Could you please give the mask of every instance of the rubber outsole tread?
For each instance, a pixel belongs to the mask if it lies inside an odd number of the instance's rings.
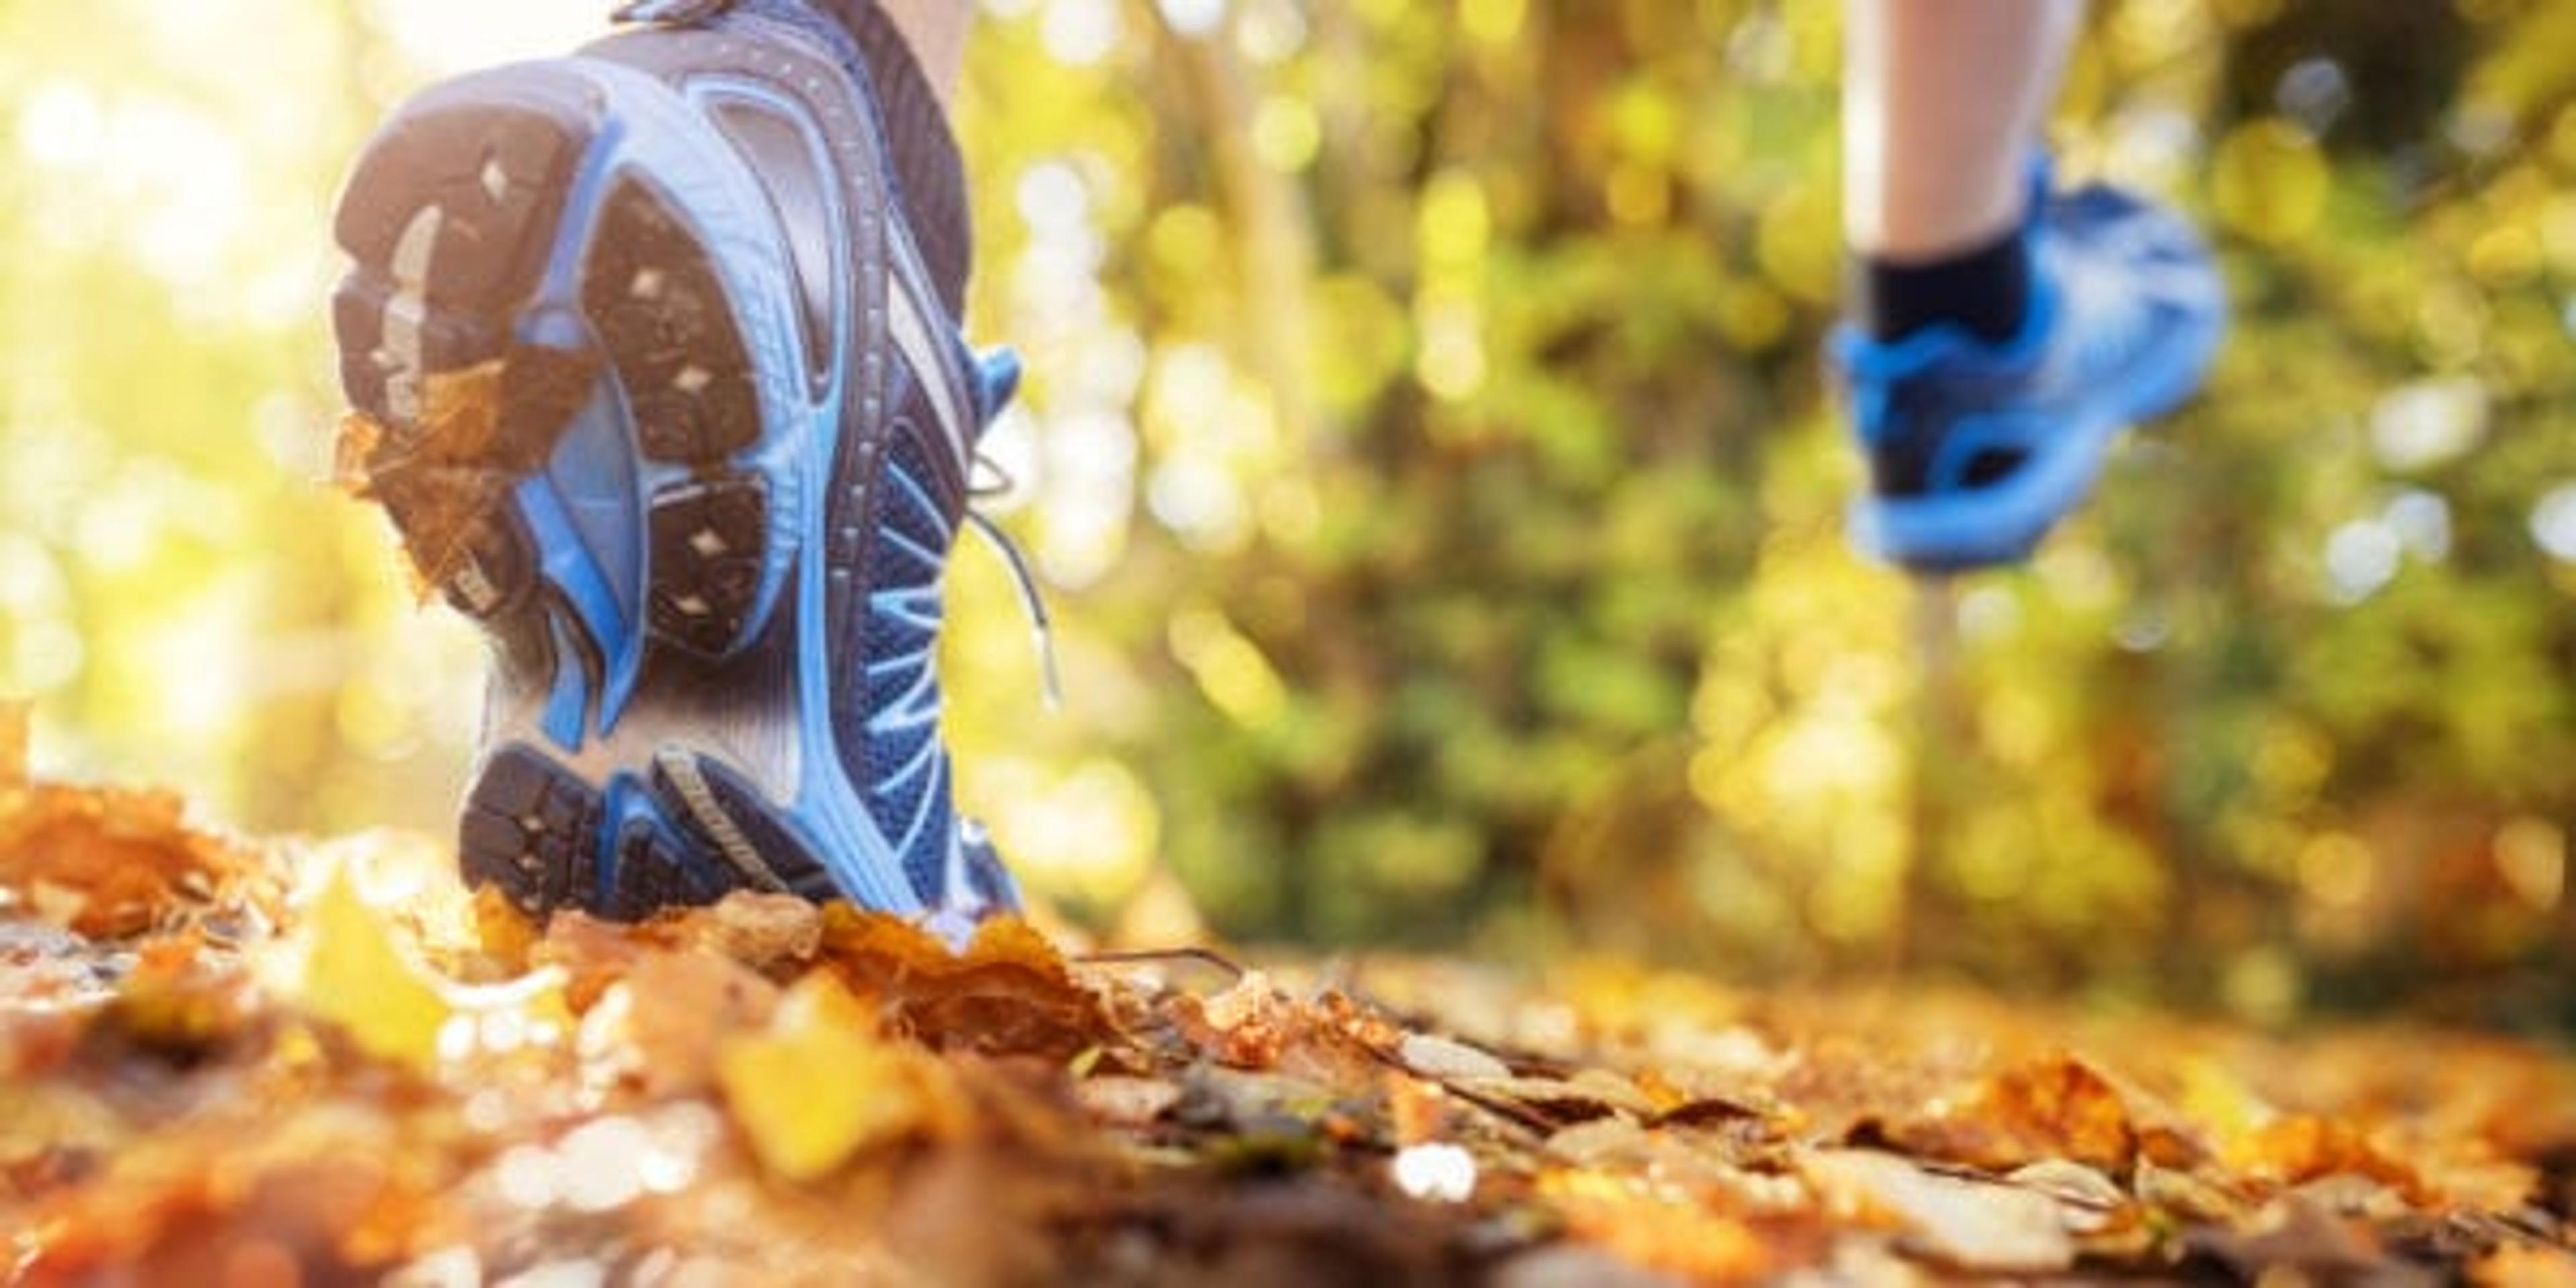
[[[567,196],[598,135],[599,102],[576,78],[545,70],[505,69],[448,83],[399,110],[359,159],[334,229],[354,263],[333,299],[343,388],[363,427],[355,459],[364,493],[384,506],[420,573],[456,607],[508,639],[546,638],[552,617],[572,623],[577,647],[599,647],[563,595],[546,593],[544,563],[515,491],[546,467],[564,433],[612,377],[641,457],[688,471],[637,500],[647,549],[646,624],[657,644],[713,661],[740,647],[751,628],[771,535],[766,480],[726,460],[757,441],[763,427],[751,360],[722,280],[699,237],[652,186],[630,176],[614,181],[584,235],[576,325],[534,324],[546,275],[566,230]],[[535,747],[514,744],[488,757],[468,792],[459,828],[460,862],[470,883],[497,885],[531,915],[571,906],[622,919],[716,898],[735,885],[715,863],[723,848],[664,781],[649,787],[658,820],[609,818],[602,790]],[[834,892],[828,876],[736,779],[720,778],[711,788],[743,837],[780,865],[782,885],[819,899]]]
[[[657,636],[697,654],[712,657],[726,653],[746,633],[759,590],[769,516],[766,490],[756,478],[725,478],[666,487],[654,495],[649,521],[651,557],[656,574],[649,602],[650,623]]]
[[[666,908],[697,906],[715,902],[733,887],[693,867],[662,830],[640,820],[628,822],[620,831],[615,845],[615,882],[599,906],[603,914],[619,920],[640,921]]]
[[[469,885],[496,885],[523,911],[537,916],[565,906],[598,907],[596,844],[603,809],[598,791],[525,746],[510,746],[489,757],[468,793],[460,824],[460,863]]]
[[[621,180],[605,206],[585,269],[584,308],[615,368],[643,452],[653,460],[706,465],[751,445],[760,433],[760,409],[749,358],[720,278],[698,240],[650,188],[632,178]]]
[[[540,466],[594,389],[599,363],[593,355],[516,341],[515,316],[536,292],[576,169],[595,132],[596,104],[575,82],[503,71],[469,76],[430,92],[395,114],[361,156],[335,221],[335,235],[355,264],[335,294],[333,313],[344,392],[374,435],[358,459],[364,489],[385,506],[421,575],[468,615],[488,619],[532,600],[539,560],[507,497],[517,480]]]
[[[441,271],[423,284],[429,305],[495,315],[525,298],[546,258],[548,232],[558,223],[577,163],[592,135],[597,103],[575,84],[560,78],[529,77],[504,69],[463,77],[432,90],[390,120],[360,160],[334,224],[337,240],[360,263],[390,264],[418,212],[434,206],[444,213],[434,254]]]

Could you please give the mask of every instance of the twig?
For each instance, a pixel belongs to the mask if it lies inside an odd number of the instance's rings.
[[[1191,961],[1217,968],[1239,981],[1250,973],[1248,969],[1216,950],[1204,947],[1184,947],[1168,949],[1111,951],[1080,954],[1069,959],[1078,966],[1152,965]]]

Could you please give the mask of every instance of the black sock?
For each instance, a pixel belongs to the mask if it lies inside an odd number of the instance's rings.
[[[2021,229],[2017,226],[1993,242],[1928,262],[1898,262],[1869,256],[1859,260],[1853,275],[1854,314],[1878,341],[1897,341],[1929,326],[1948,322],[1990,343],[2003,343],[2018,334],[2025,320],[2030,292],[2030,267]]]
[[[951,313],[962,313],[965,286],[971,270],[972,232],[961,154],[931,83],[890,18],[871,0],[753,0],[741,7],[792,19],[806,12],[825,20],[815,25],[865,77],[873,92],[891,154],[900,203],[934,284]]]

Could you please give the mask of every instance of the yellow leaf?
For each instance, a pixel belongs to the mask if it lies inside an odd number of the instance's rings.
[[[438,990],[398,949],[389,920],[361,899],[345,868],[333,870],[308,914],[309,949],[292,993],[304,1013],[337,1025],[366,1053],[426,1072],[436,1064],[439,1034],[451,1011]]]
[[[809,975],[786,995],[765,1032],[728,1041],[718,1056],[718,1078],[734,1116],[758,1156],[770,1170],[791,1180],[812,1180],[828,1174],[865,1149],[911,1136],[934,1120],[937,1106],[918,1058],[878,1037],[866,1010],[827,972]]]

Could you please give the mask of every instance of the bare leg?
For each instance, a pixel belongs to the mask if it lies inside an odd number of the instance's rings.
[[[2065,56],[2084,13],[2082,0],[1846,0],[1845,155],[1844,205],[1847,241],[1858,254],[1898,262],[1929,261],[1994,240],[2016,223],[2024,205],[2025,165],[2056,93]]]
[[[881,0],[881,8],[894,22],[944,108],[951,105],[961,72],[967,36],[975,14],[974,0]]]

